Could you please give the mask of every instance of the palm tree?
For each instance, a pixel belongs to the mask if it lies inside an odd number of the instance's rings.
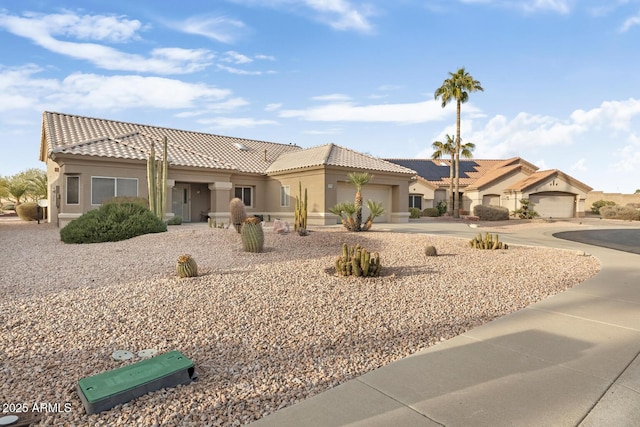
[[[447,134],[446,136],[447,142],[436,141],[432,144],[432,148],[435,150],[431,157],[434,159],[439,159],[446,155],[450,155],[451,159],[449,175],[449,202],[447,212],[448,210],[449,215],[452,215],[453,209],[453,200],[454,196],[453,189],[453,183],[455,147],[455,142],[451,136]]]
[[[454,166],[455,144],[452,137],[446,134],[447,142],[445,143],[436,140],[432,145],[435,151],[432,156],[433,159],[441,159],[445,154],[449,154],[451,158],[449,181],[450,204],[449,205],[448,210],[450,214],[453,206],[453,200],[454,196],[453,189],[453,174]],[[475,144],[470,142],[460,145],[460,155],[463,157],[468,159],[473,157],[472,152],[475,148]]]
[[[365,224],[362,225],[362,229],[365,231],[370,229],[375,218],[382,215],[386,211],[383,207],[381,202],[374,201],[370,199],[367,202],[367,206],[370,212]]]
[[[361,191],[363,186],[367,184],[373,177],[370,173],[362,172],[352,172],[347,175],[349,180],[356,188],[356,193],[354,203],[356,211],[355,225],[355,229],[352,231],[361,231],[362,217],[362,196]]]
[[[437,88],[434,94],[435,100],[441,97],[443,109],[452,100],[456,100],[456,141],[455,164],[455,194],[459,194],[459,159],[461,147],[460,130],[461,104],[466,103],[469,99],[469,92],[484,91],[480,82],[476,80],[462,67],[455,73],[449,72],[449,78],[445,79],[441,87]],[[458,197],[454,197],[454,207],[453,212],[455,218],[459,217]]]

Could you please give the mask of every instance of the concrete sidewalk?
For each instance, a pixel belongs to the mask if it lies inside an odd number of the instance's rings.
[[[542,245],[591,253],[601,261],[602,269],[596,276],[569,290],[364,375],[253,423],[256,427],[273,426],[608,426],[640,426],[640,258],[637,254],[555,238],[552,234],[565,231],[624,228],[639,233],[640,225],[576,222],[557,227],[532,226],[515,231],[500,232],[501,240],[511,244]],[[429,233],[470,238],[485,228],[473,229],[459,222],[450,224],[434,223],[386,224],[379,226],[400,232]],[[606,233],[599,236],[606,240]]]

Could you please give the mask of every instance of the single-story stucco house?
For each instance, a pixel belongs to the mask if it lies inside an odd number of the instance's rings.
[[[585,216],[585,199],[592,188],[557,169],[538,171],[539,168],[519,157],[504,160],[460,160],[459,199],[462,213],[472,213],[475,205],[490,205],[506,207],[512,212],[521,207],[520,200],[528,199],[537,213],[542,217],[562,218],[581,217]],[[385,159],[396,164],[416,171],[417,175],[409,188],[409,206],[419,208],[436,207],[441,200],[449,204],[449,168],[451,161],[442,159]]]
[[[347,175],[354,171],[371,172],[375,178],[362,189],[363,200],[372,199],[382,203],[386,213],[376,222],[408,222],[409,184],[417,172],[409,168],[332,144],[303,149],[296,145],[267,142],[51,112],[44,112],[42,120],[40,160],[46,163],[49,188],[49,221],[62,226],[114,196],[148,197],[146,164],[153,143],[157,155],[162,153],[162,139],[166,136],[168,143],[167,216],[181,216],[184,221],[201,221],[211,218],[224,223],[229,221],[228,202],[234,197],[242,198],[250,214],[293,221],[295,200],[300,185],[308,190],[308,224],[313,225],[336,224],[340,220],[328,210],[340,201],[353,201],[356,189],[348,182]]]

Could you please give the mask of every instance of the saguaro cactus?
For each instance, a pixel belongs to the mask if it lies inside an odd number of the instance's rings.
[[[163,136],[163,151],[161,160],[156,159],[155,150],[155,143],[152,141],[150,152],[147,161],[147,177],[149,200],[149,207],[152,212],[162,220],[164,220],[166,209],[166,198],[168,171],[167,138]]]

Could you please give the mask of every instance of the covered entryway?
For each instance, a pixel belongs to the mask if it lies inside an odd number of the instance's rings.
[[[172,189],[172,213],[176,216],[180,216],[184,222],[191,222],[190,197],[190,184],[176,184]]]
[[[362,187],[363,211],[363,222],[368,217],[369,213],[366,202],[370,199],[381,203],[385,210],[383,214],[375,219],[374,222],[390,222],[391,205],[391,187],[387,185],[368,184]],[[353,202],[355,198],[355,187],[349,183],[338,183],[337,190],[337,198],[338,202]]]
[[[540,217],[549,218],[571,218],[575,216],[575,194],[556,192],[545,192],[543,193],[530,194],[529,199],[533,205],[533,210],[538,213]]]

